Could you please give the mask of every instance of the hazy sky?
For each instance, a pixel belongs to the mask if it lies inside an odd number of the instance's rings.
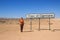
[[[0,0],[0,17],[2,17],[7,18],[5,17],[10,18],[15,18],[24,17],[25,19],[26,15],[26,14],[31,13],[55,13],[56,18],[57,17],[60,17],[60,0]]]

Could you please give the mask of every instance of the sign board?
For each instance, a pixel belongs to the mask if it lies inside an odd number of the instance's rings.
[[[55,18],[55,15],[51,13],[47,14],[28,14],[27,13],[26,18]]]

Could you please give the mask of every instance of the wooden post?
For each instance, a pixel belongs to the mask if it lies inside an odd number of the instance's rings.
[[[40,17],[39,20],[39,26],[38,30],[40,31]]]
[[[32,32],[32,18],[30,18],[30,29]]]
[[[51,30],[50,23],[50,16],[49,19],[49,30]]]

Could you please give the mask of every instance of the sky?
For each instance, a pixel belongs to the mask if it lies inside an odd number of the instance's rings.
[[[46,13],[54,13],[56,18],[60,18],[60,0],[0,0],[0,18],[20,18],[21,17],[26,18],[26,14],[34,13],[38,13],[36,14],[41,13],[39,14]]]

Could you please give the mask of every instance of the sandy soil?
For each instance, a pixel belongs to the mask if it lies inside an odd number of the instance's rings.
[[[0,24],[0,40],[60,40],[60,19],[51,19],[51,24],[50,22],[51,28],[51,30],[42,30],[38,31],[39,27],[38,23],[39,25],[39,20],[35,20],[37,19],[31,21],[33,22],[32,26],[32,31],[30,31],[30,21],[29,20],[25,20],[24,30],[25,31],[21,33],[20,31],[20,27],[19,24],[13,24],[15,23],[11,24]],[[42,18],[40,28],[43,29],[49,29],[49,24],[48,26],[49,20],[47,19],[45,20],[43,19]],[[55,32],[54,30],[55,28]]]

